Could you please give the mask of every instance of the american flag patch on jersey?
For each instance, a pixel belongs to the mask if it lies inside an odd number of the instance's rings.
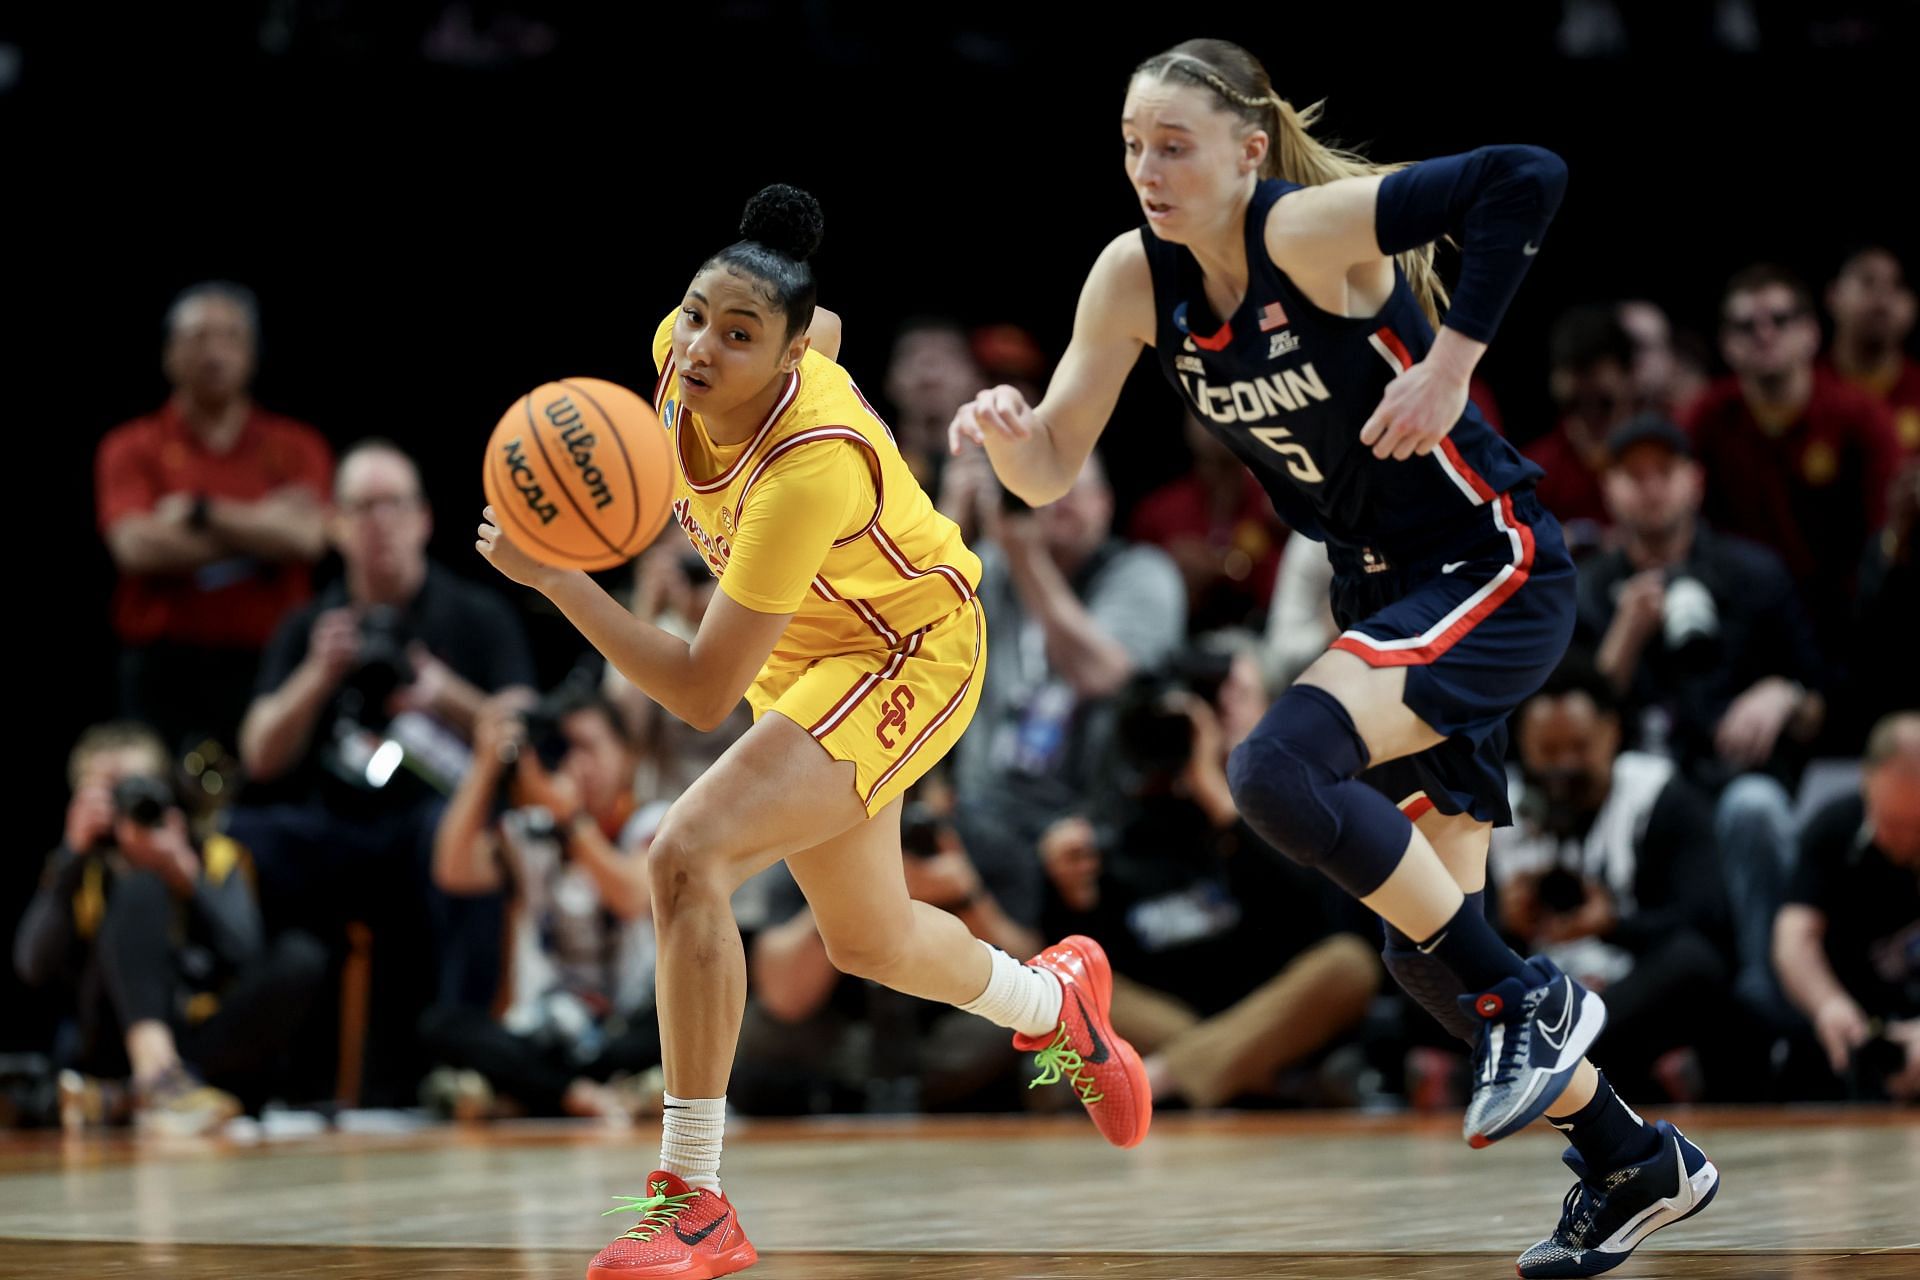
[[[1286,315],[1279,302],[1272,302],[1263,307],[1259,314],[1259,327],[1261,332],[1269,332],[1289,324]]]

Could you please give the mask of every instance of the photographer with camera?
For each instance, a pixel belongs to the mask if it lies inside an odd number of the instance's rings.
[[[993,480],[976,491],[982,541],[975,544],[983,565],[978,594],[987,615],[990,652],[975,723],[954,749],[952,773],[960,837],[976,857],[1010,865],[1022,858],[1030,867],[1039,836],[1052,822],[1078,809],[1100,777],[1111,737],[1113,697],[1138,671],[1153,667],[1179,648],[1186,630],[1186,587],[1173,560],[1157,547],[1129,542],[1112,535],[1113,495],[1097,453],[1090,455],[1069,493],[1043,508],[1031,509]]]
[[[474,760],[443,814],[434,838],[433,879],[439,890],[456,896],[512,894],[512,925],[507,963],[513,1001],[498,1023],[483,1010],[455,1005],[436,1006],[422,1020],[421,1035],[432,1058],[455,1070],[477,1072],[489,1092],[509,1099],[528,1114],[593,1116],[622,1121],[658,1108],[657,1079],[650,1094],[644,1073],[660,1063],[659,1033],[653,1011],[653,938],[645,849],[664,807],[637,809],[633,787],[640,758],[615,707],[586,680],[573,680],[529,708],[512,694],[486,701],[475,724]]]
[[[1380,963],[1362,932],[1375,926],[1328,882],[1277,854],[1240,821],[1226,781],[1227,755],[1259,722],[1269,703],[1253,641],[1227,632],[1133,680],[1121,694],[1107,791],[1096,797],[1096,811],[1115,815],[1108,832],[1078,815],[1053,824],[1038,848],[1053,891],[1044,929],[1088,932],[1103,939],[1115,972],[1114,1029],[1141,1049],[1156,1101],[1179,1098],[1199,1108],[1222,1105],[1241,1095],[1273,1091],[1278,1072],[1307,1060],[1361,1020],[1380,983]]]
[[[886,1111],[977,1109],[1007,1106],[1025,1090],[1015,1089],[1020,1061],[989,1022],[843,974],[833,965],[804,897],[783,863],[770,870],[764,925],[748,940],[749,1002],[729,1098],[745,1112],[772,1115],[851,1109]],[[902,815],[902,871],[910,897],[956,915],[978,939],[1018,957],[1041,949],[1039,887],[1030,850],[1003,862],[974,857],[954,827],[952,794],[933,775],[909,791]]]
[[[142,725],[122,721],[87,729],[74,749],[68,770],[73,788],[62,846],[54,852],[16,935],[14,957],[19,976],[29,986],[64,984],[74,1000],[79,1042],[72,1067],[62,1078],[63,1116],[68,1122],[107,1119],[106,1091],[80,1076],[131,1077],[133,1117],[141,1130],[184,1135],[212,1130],[276,1089],[282,1057],[323,976],[324,954],[311,938],[292,932],[266,945],[243,850],[222,836],[196,843],[168,780],[171,762],[156,733]]]
[[[1734,1021],[1719,1024],[1708,1011],[1725,1012],[1732,969],[1728,959],[1725,894],[1715,851],[1711,801],[1666,758],[1622,748],[1621,718],[1612,686],[1575,653],[1517,710],[1512,731],[1520,764],[1513,789],[1516,825],[1493,830],[1488,868],[1504,930],[1529,951],[1547,954],[1570,976],[1605,994],[1609,1018],[1594,1051],[1618,1090],[1646,1094],[1655,1061],[1669,1050],[1691,1045],[1721,1097],[1746,1087],[1763,1056]]]
[[[1780,979],[1793,1005],[1808,1017],[1830,1068],[1852,1098],[1920,1100],[1920,711],[1908,710],[1885,716],[1869,734],[1860,793],[1835,800],[1812,817],[1803,835],[1799,865],[1774,927],[1773,954]]]
[[[482,951],[497,948],[498,916],[450,911],[431,894],[428,871],[431,825],[442,796],[423,776],[448,787],[464,766],[465,742],[485,694],[534,684],[533,663],[524,631],[512,609],[489,589],[461,579],[428,560],[432,522],[414,462],[391,443],[369,439],[347,451],[338,467],[330,533],[344,570],[341,579],[284,620],[261,666],[256,696],[241,731],[241,755],[250,780],[237,805],[226,813],[227,831],[252,852],[259,874],[262,905],[270,929],[305,926],[341,952],[349,920],[372,926],[375,970],[368,1037],[367,1102],[410,1103],[417,1078],[414,1031],[420,1013],[434,997],[437,955],[452,943],[434,938],[436,916],[476,935],[471,945]],[[316,1064],[335,1060],[330,1045],[316,1041],[303,1056]]]

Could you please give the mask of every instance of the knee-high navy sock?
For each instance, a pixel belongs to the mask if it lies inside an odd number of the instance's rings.
[[[1599,1073],[1598,1090],[1590,1102],[1569,1116],[1548,1118],[1548,1122],[1565,1134],[1594,1174],[1608,1174],[1646,1160],[1655,1154],[1661,1141],[1659,1131],[1640,1117],[1616,1095],[1603,1073]]]
[[[1382,956],[1385,966],[1398,984],[1446,1030],[1469,1045],[1477,1044],[1481,1031],[1481,1021],[1470,1017],[1459,1008],[1458,997],[1470,993],[1456,973],[1435,956],[1421,952],[1413,940],[1389,923],[1383,921],[1385,940]],[[1465,895],[1470,909],[1484,914],[1484,890]]]

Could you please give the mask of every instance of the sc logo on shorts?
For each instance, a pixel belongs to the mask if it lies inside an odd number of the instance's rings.
[[[904,686],[897,686],[883,705],[887,708],[875,730],[875,736],[882,746],[890,750],[897,746],[896,740],[888,736],[888,729],[896,728],[903,734],[908,731],[907,714],[915,705],[915,696],[911,688]]]

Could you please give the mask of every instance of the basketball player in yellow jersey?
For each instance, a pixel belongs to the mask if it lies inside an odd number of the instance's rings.
[[[584,574],[543,567],[510,543],[488,509],[477,547],[507,577],[543,592],[622,673],[668,710],[701,729],[717,726],[744,694],[756,723],[669,811],[648,853],[658,951],[657,992],[667,1092],[660,1169],[617,1212],[637,1212],[640,1221],[593,1260],[588,1280],[725,1276],[757,1260],[718,1178],[725,1095],[745,999],[745,958],[728,899],[745,879],[783,857],[805,894],[829,956],[840,970],[976,1013],[1014,1031],[1016,1046],[1036,1053],[1040,1083],[1068,1079],[1108,1140],[1129,1147],[1145,1136],[1152,1110],[1143,1065],[1108,1022],[1112,975],[1097,943],[1074,936],[1023,964],[975,939],[957,917],[908,897],[901,864],[900,794],[952,747],[976,708],[986,656],[986,625],[975,593],[980,563],[917,485],[884,426],[837,363],[837,321],[817,311],[809,259],[822,234],[819,204],[793,187],[767,187],[747,205],[740,241],[706,261],[655,338],[656,406],[676,449],[674,519],[719,579],[719,590],[690,644],[635,618]]]

